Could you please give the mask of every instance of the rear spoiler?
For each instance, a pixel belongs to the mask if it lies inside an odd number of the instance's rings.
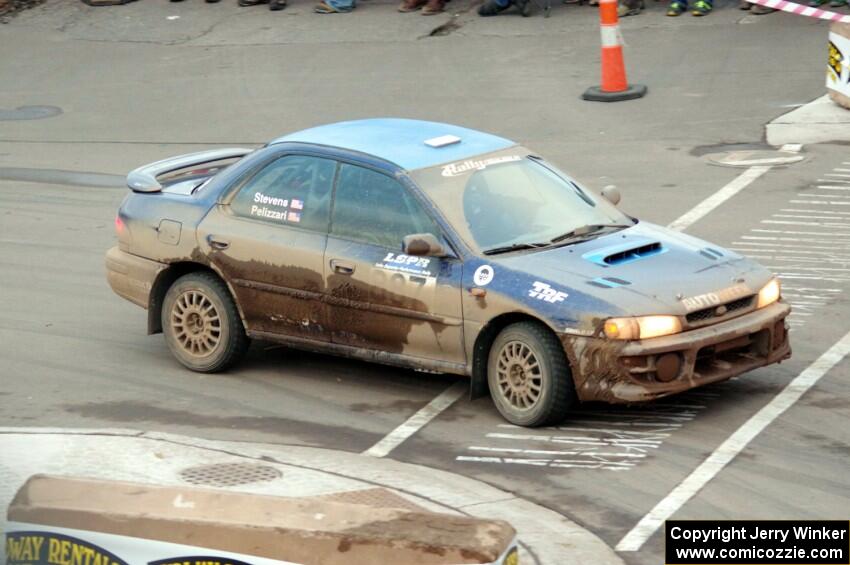
[[[129,173],[127,177],[127,184],[130,189],[136,192],[143,192],[147,193],[160,192],[163,188],[158,179],[162,175],[187,168],[224,160],[240,158],[255,150],[244,148],[223,148],[182,155],[158,161],[138,168]]]

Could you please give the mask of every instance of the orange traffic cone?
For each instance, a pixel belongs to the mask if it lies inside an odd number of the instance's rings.
[[[599,0],[599,6],[602,48],[601,54],[602,76],[601,86],[590,87],[581,97],[586,100],[611,102],[639,98],[646,94],[648,88],[644,85],[628,85],[623,56],[617,9],[618,4],[617,0]]]

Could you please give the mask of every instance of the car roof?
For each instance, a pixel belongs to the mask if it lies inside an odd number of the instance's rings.
[[[319,126],[283,136],[272,141],[271,145],[286,142],[298,142],[331,146],[372,155],[393,163],[404,169],[414,170],[460,160],[514,146],[514,142],[497,136],[449,124],[409,119],[382,118],[341,122]],[[457,136],[461,141],[439,147],[428,146],[425,141],[444,136]]]

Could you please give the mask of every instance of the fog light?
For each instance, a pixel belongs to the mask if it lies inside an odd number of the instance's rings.
[[[667,353],[658,357],[656,361],[656,375],[657,379],[663,382],[669,382],[675,379],[679,374],[681,367],[681,358],[679,354],[675,353]]]

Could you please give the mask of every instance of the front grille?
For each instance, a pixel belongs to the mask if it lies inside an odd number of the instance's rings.
[[[720,305],[707,308],[690,313],[686,317],[688,323],[692,324],[706,321],[716,317],[725,316],[735,311],[747,308],[752,304],[754,297],[753,295],[738,299],[728,303],[724,304],[726,311],[718,316],[717,311]]]

